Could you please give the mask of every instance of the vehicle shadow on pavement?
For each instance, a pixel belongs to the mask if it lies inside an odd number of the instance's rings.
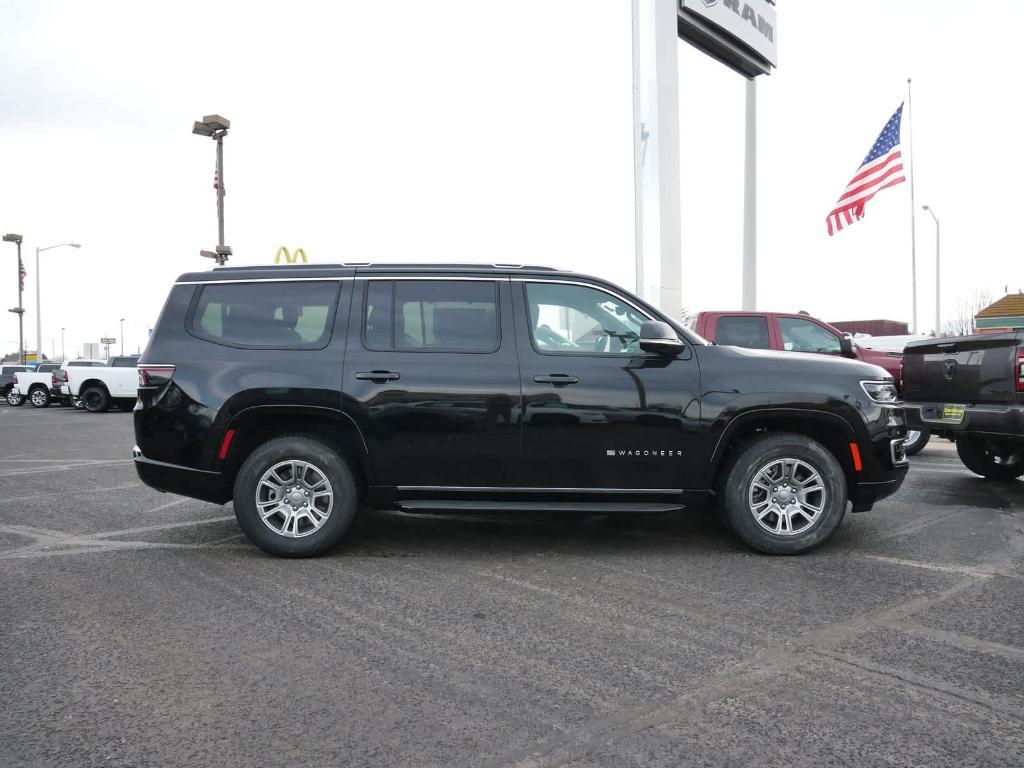
[[[527,513],[475,515],[445,514],[416,515],[388,510],[368,510],[363,512],[342,544],[335,552],[334,556],[412,557],[430,555],[453,555],[489,557],[500,551],[501,555],[534,554],[540,550],[577,551],[592,553],[633,551],[638,553],[667,546],[679,551],[748,551],[727,529],[713,509],[699,508],[664,514],[594,514],[562,513],[551,515]]]

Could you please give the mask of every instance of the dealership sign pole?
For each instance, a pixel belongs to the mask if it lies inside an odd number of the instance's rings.
[[[753,79],[772,70],[777,60],[777,20],[774,0],[632,0],[633,40],[634,167],[636,250],[636,287],[638,294],[676,319],[680,318],[682,277],[679,143],[678,38],[686,41],[748,79],[745,160],[743,287],[744,308],[753,308],[756,290],[756,93]]]

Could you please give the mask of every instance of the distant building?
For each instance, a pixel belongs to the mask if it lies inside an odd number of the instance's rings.
[[[853,334],[868,334],[872,336],[900,336],[909,334],[908,324],[904,322],[881,319],[874,320],[863,320],[830,322],[831,325],[841,331]]]
[[[86,359],[101,359],[101,345],[98,343],[84,343],[83,357]]]
[[[982,310],[975,316],[975,326],[978,334],[996,333],[1018,329],[1024,329],[1024,293],[1019,292],[1014,294],[1008,294]]]

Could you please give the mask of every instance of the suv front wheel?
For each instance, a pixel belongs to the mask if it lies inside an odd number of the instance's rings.
[[[323,554],[337,545],[351,526],[360,502],[358,488],[349,465],[334,450],[318,440],[302,436],[287,436],[271,440],[257,448],[244,462],[236,477],[233,493],[233,506],[239,526],[252,542],[268,553],[284,557],[307,557]]]
[[[828,539],[844,517],[847,499],[846,477],[836,458],[821,444],[801,434],[764,434],[745,444],[727,465],[719,491],[725,514],[732,529],[752,548],[766,554],[796,554],[809,550]]]

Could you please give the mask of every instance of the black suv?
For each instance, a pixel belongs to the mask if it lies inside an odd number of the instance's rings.
[[[906,429],[892,379],[879,367],[849,360],[710,345],[633,295],[600,279],[538,267],[447,265],[340,265],[223,268],[182,275],[174,286],[140,362],[140,403],[135,412],[135,464],[141,479],[152,487],[222,504],[232,498],[239,525],[256,545],[276,555],[319,555],[342,540],[361,503],[410,511],[665,512],[715,495],[731,527],[749,546],[766,553],[800,553],[826,540],[844,517],[848,500],[857,512],[899,489],[908,468],[901,448]]]

